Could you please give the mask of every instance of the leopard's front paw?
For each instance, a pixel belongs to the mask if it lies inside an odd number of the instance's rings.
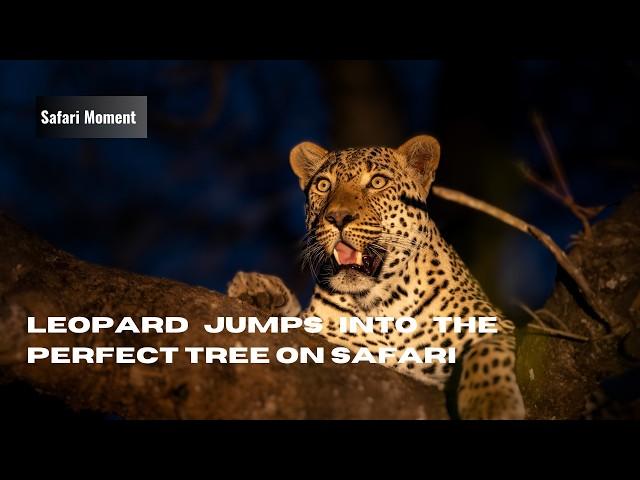
[[[283,316],[296,316],[300,311],[300,305],[294,294],[287,288],[282,280],[275,276],[254,272],[240,272],[236,273],[227,288],[227,295],[247,302],[267,312],[272,315]]]
[[[458,411],[462,419],[479,419],[486,420],[490,419],[499,420],[516,420],[525,418],[525,409],[523,400],[517,385],[494,386],[490,385],[486,386],[481,385],[474,389],[464,389],[458,392]]]

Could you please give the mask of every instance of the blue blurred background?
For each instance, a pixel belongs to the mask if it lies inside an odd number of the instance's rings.
[[[268,272],[283,277],[306,302],[311,288],[310,275],[299,268],[298,243],[304,233],[303,196],[288,165],[288,151],[301,140],[312,140],[328,148],[373,145],[396,146],[415,134],[429,132],[441,140],[443,156],[435,183],[464,191],[493,203],[543,228],[563,247],[581,226],[570,212],[522,180],[514,164],[522,160],[547,179],[551,175],[531,123],[531,112],[539,111],[555,141],[577,201],[583,205],[614,204],[639,185],[640,66],[637,62],[553,61],[488,62],[485,58],[461,61],[345,61],[337,62],[269,61],[215,62],[191,61],[0,61],[0,210],[56,245],[83,259],[136,272],[165,277],[222,291],[236,270]],[[539,308],[553,289],[556,265],[549,253],[533,240],[481,214],[433,197],[429,202],[433,217],[497,304],[511,312],[514,299]],[[39,95],[148,95],[149,139],[69,140],[35,138],[35,97]]]

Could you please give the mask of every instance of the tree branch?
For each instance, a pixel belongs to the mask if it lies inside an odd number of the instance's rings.
[[[285,334],[207,334],[202,326],[219,316],[264,316],[251,306],[206,289],[89,264],[51,246],[0,215],[0,382],[24,381],[40,391],[63,398],[73,408],[112,413],[128,418],[267,419],[341,418],[448,419],[443,392],[423,385],[380,365],[359,363],[340,365],[332,363],[283,365],[273,361],[268,364],[191,364],[187,355],[176,355],[173,364],[26,364],[26,346],[134,346],[170,346],[269,347],[270,353],[282,346],[324,347],[327,353],[335,346],[318,337],[297,331]],[[114,334],[109,331],[97,334],[26,334],[27,315],[42,318],[49,316],[105,316],[113,318],[176,315],[187,318],[191,327],[183,334]]]
[[[532,116],[532,121],[535,132],[539,142],[545,154],[548,163],[551,169],[555,182],[554,184],[547,183],[541,179],[527,166],[523,162],[518,165],[521,173],[526,180],[538,188],[546,194],[563,204],[579,219],[583,226],[584,233],[587,238],[591,238],[592,232],[591,226],[589,220],[593,218],[605,208],[603,206],[585,207],[577,204],[569,187],[564,170],[552,138],[546,127],[542,118],[536,111]]]
[[[432,192],[437,196],[482,212],[495,218],[540,241],[551,253],[559,264],[571,277],[576,283],[582,294],[589,305],[599,317],[602,322],[614,333],[621,334],[627,331],[628,325],[614,312],[610,311],[593,291],[580,269],[570,260],[566,254],[553,240],[550,236],[538,228],[503,210],[459,191],[439,186],[432,186]]]

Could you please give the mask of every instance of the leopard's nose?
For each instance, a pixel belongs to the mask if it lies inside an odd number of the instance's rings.
[[[330,223],[336,226],[340,230],[344,228],[347,224],[357,219],[358,218],[358,214],[353,215],[348,211],[344,209],[329,209],[325,215],[325,219]]]

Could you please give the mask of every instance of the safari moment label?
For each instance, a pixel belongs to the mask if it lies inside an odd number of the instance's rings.
[[[38,96],[36,100],[37,107],[36,124],[36,132],[38,137],[43,138],[147,138],[147,96]]]

